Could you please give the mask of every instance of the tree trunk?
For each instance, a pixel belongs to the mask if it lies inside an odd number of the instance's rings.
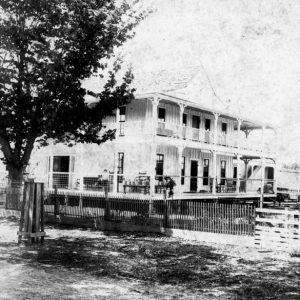
[[[23,180],[24,180],[23,176],[24,168],[17,168],[16,166],[9,164],[7,164],[7,168],[9,173],[9,179],[8,186],[6,192],[6,208],[9,209],[17,210],[21,209],[21,207],[23,196]]]
[[[20,185],[23,183],[24,179],[24,172],[25,168],[23,167],[17,167],[14,165],[7,163],[7,168],[9,175],[8,173],[9,179],[9,184],[10,186],[15,185]]]

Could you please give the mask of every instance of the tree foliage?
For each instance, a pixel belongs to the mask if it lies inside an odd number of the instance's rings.
[[[97,94],[88,91],[82,87],[82,81],[97,72],[102,78],[107,68],[107,60],[113,58],[115,49],[133,36],[133,29],[146,14],[135,9],[137,1],[130,3],[123,0],[20,0],[0,0],[0,128],[0,144],[10,175],[14,177],[23,172],[28,163],[34,145],[44,146],[50,138],[56,142],[91,142],[99,144],[113,138],[114,131],[107,131],[99,136],[99,131],[103,128],[102,119],[113,114],[114,109],[130,101],[133,97],[133,90],[129,85],[132,80],[132,73],[127,70],[120,84],[116,79],[116,73],[121,69],[118,61],[110,71],[102,90]],[[93,94],[99,101],[91,107],[85,101],[85,94]]]

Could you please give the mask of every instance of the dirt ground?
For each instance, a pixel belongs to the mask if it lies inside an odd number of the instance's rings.
[[[46,227],[47,236],[44,245],[17,245],[17,219],[0,219],[0,299],[140,299],[296,299],[300,299],[300,258],[286,253],[262,251],[241,246],[227,246],[208,243],[190,242],[153,234],[105,232],[61,227]]]

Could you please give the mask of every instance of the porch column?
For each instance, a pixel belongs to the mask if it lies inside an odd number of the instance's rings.
[[[218,142],[218,123],[219,113],[214,113],[214,144],[217,144]]]
[[[116,149],[116,152],[114,154],[114,161],[113,165],[114,169],[113,186],[113,193],[117,193],[118,191],[117,186],[118,188],[118,152]]]
[[[152,196],[154,196],[155,192],[155,185],[156,165],[156,146],[157,148],[156,141],[156,132],[158,120],[157,111],[158,104],[160,99],[156,96],[154,96],[152,102],[152,118],[151,122],[152,132],[152,141],[151,148],[150,167],[150,194]]]
[[[120,134],[120,110],[118,107],[116,110],[116,138],[118,138]]]
[[[241,158],[239,154],[237,154],[237,176],[236,189],[236,193],[239,194],[240,190],[240,158]]]
[[[263,157],[261,157],[261,185],[260,202],[260,208],[263,208],[264,190],[264,186],[265,172],[265,158]]]
[[[183,116],[184,110],[186,106],[185,104],[181,103],[179,103],[180,112],[179,119],[179,136],[182,140],[184,138],[184,134],[183,129],[184,131],[183,122]]]
[[[181,160],[182,162],[183,151],[184,147],[183,146],[179,146],[178,149],[178,176],[179,174],[178,178],[179,178],[177,185],[178,183],[178,191],[180,194],[180,195],[182,194],[181,177],[181,171],[182,167]]]
[[[248,178],[247,179],[248,173],[247,175],[248,171],[248,165],[250,160],[246,159],[244,160],[245,168],[245,193],[247,193],[247,180]]]
[[[213,166],[212,171],[213,171],[212,173],[213,177],[212,190],[212,194],[216,194],[216,190],[217,174],[217,155],[216,151],[213,151],[213,160],[212,158]]]

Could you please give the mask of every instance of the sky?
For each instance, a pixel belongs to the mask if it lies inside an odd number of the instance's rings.
[[[280,143],[279,160],[288,164],[295,162],[300,163],[300,9],[300,0],[143,0],[145,6],[153,8],[153,13],[138,25],[135,37],[122,47],[121,52],[124,56],[124,63],[132,66],[137,88],[141,82],[147,87],[146,79],[148,74],[160,72],[180,74],[184,71],[201,69],[206,72],[197,73],[192,79],[188,90],[193,100],[205,104],[210,96],[203,92],[203,85],[207,84],[204,77],[207,75],[217,95],[224,103],[229,104],[233,111],[239,111],[241,115],[259,121],[270,123],[278,129],[278,139]]]

